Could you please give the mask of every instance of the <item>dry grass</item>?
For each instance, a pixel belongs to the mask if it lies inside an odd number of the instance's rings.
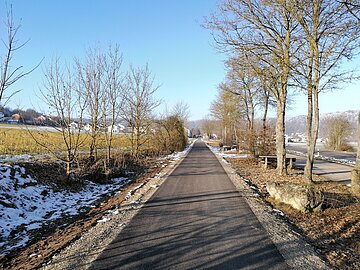
[[[0,155],[4,155],[6,154],[10,155],[21,154],[33,154],[48,153],[50,149],[54,151],[62,151],[67,150],[62,136],[60,132],[40,131],[31,131],[32,135],[38,140],[46,143],[48,149],[38,144],[32,137],[30,133],[26,128],[22,129],[14,128],[2,128],[0,124]],[[129,146],[129,141],[127,137],[122,135],[114,136],[113,144],[113,148],[123,148]],[[87,134],[82,134],[80,139],[84,142],[80,148],[80,150],[85,150],[89,149],[90,138]],[[106,147],[106,144],[104,138],[100,138],[98,148],[101,149]]]

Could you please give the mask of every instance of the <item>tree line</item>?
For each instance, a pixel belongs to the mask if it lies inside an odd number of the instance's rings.
[[[351,59],[358,52],[359,44],[359,6],[355,1],[309,0],[300,1],[296,0],[225,0],[218,6],[218,10],[206,19],[205,27],[212,31],[215,48],[229,57],[226,63],[227,72],[226,79],[219,86],[219,95],[212,107],[213,112],[222,121],[225,128],[235,130],[241,121],[245,122],[245,127],[251,152],[255,153],[256,144],[264,144],[267,136],[267,113],[270,106],[276,106],[276,123],[275,130],[276,142],[277,170],[280,175],[287,174],[285,158],[286,153],[285,144],[285,115],[289,102],[289,95],[294,91],[299,91],[305,94],[307,101],[307,122],[306,126],[307,144],[306,165],[304,171],[304,176],[308,182],[312,182],[312,172],[314,160],[315,147],[319,129],[319,93],[339,88],[345,83],[358,79],[358,75],[351,70],[345,70],[342,64]],[[263,123],[260,135],[255,134],[254,123],[255,112],[262,112],[262,119]]]
[[[46,134],[28,129],[29,133],[36,142],[48,150],[52,154],[66,163],[66,172],[69,178],[74,178],[79,167],[79,157],[85,155],[78,150],[87,140],[89,146],[86,162],[91,165],[98,162],[100,142],[105,142],[106,148],[102,169],[106,174],[114,164],[113,142],[115,137],[115,127],[120,121],[125,122],[130,130],[124,138],[129,141],[130,148],[121,150],[128,153],[137,160],[143,154],[161,154],[184,150],[187,142],[184,126],[186,119],[187,105],[178,103],[172,111],[161,116],[156,116],[154,110],[160,105],[160,101],[154,96],[159,87],[147,64],[139,67],[131,66],[126,70],[123,65],[123,56],[118,45],[110,45],[105,49],[98,46],[87,49],[84,57],[76,57],[73,61],[67,62],[56,56],[45,65],[43,73],[43,82],[40,88],[40,96],[48,108],[48,112],[55,127],[61,135],[66,148],[65,154],[57,151],[58,147],[47,140]],[[22,66],[16,67],[12,65],[13,54],[27,43],[18,44],[17,35],[20,28],[14,21],[11,7],[6,16],[5,25],[7,36],[3,44],[5,49],[1,54],[0,95],[0,105],[4,106],[7,102],[17,91],[10,93],[11,86],[32,71],[22,72]],[[88,132],[84,135],[83,128],[85,119],[90,119]],[[77,122],[76,126],[72,124],[75,118]],[[29,114],[37,112],[28,110]]]
[[[130,66],[128,70],[124,70],[122,62],[123,57],[118,46],[110,46],[105,50],[98,48],[90,48],[83,59],[77,58],[71,64],[63,62],[57,57],[47,64],[44,73],[44,81],[40,91],[44,101],[48,106],[50,113],[60,122],[55,126],[61,134],[67,149],[65,157],[61,155],[67,166],[67,175],[72,176],[78,167],[79,149],[84,143],[85,139],[90,141],[89,145],[87,163],[91,164],[98,163],[98,150],[104,150],[100,148],[100,142],[105,142],[105,161],[102,164],[104,172],[110,171],[114,164],[114,152],[113,143],[115,136],[119,136],[115,131],[115,127],[120,121],[124,123],[130,131],[123,138],[129,142],[129,148],[119,152],[128,152],[136,159],[143,155],[156,155],[183,150],[187,142],[182,112],[175,107],[173,111],[162,116],[156,116],[154,109],[160,105],[160,101],[154,95],[159,86],[154,82],[154,78],[147,64],[140,67]],[[51,152],[56,154],[56,146],[51,145],[44,137],[37,137],[33,132],[33,138]],[[89,119],[90,126],[85,138],[82,129],[85,119]],[[72,127],[71,123],[76,117],[77,125]]]

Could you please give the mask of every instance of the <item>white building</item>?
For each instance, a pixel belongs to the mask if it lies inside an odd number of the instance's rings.
[[[72,122],[69,124],[69,128],[74,130],[77,129],[78,129],[78,123],[74,122]]]
[[[83,126],[83,130],[87,132],[90,132],[92,129],[91,125],[88,123],[87,124]]]
[[[115,133],[119,133],[125,130],[125,126],[124,126],[120,124],[115,124],[117,125],[111,125],[107,127],[107,132],[110,133],[110,132]]]

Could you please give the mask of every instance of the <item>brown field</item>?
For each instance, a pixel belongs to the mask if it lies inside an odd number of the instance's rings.
[[[0,155],[32,154],[36,154],[49,153],[49,150],[54,151],[65,151],[66,147],[61,132],[40,131],[28,130],[26,128],[20,129],[18,127],[10,128],[5,128],[0,126]],[[113,139],[112,148],[122,148],[130,146],[130,141],[125,135],[115,135]],[[81,134],[81,140],[83,143],[79,150],[85,150],[89,149],[90,137],[86,134]],[[106,147],[105,138],[100,136],[98,148],[102,149]],[[45,143],[46,147],[40,145],[36,140]]]

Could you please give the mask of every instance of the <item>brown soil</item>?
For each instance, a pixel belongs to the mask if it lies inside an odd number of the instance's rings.
[[[275,169],[264,169],[259,167],[256,160],[246,159],[228,159],[239,174],[249,180],[259,189],[260,196],[274,207],[282,211],[285,215],[285,219],[293,224],[299,232],[305,236],[308,240],[324,258],[327,261],[334,267],[340,269],[360,269],[360,200],[352,196],[348,187],[343,185],[327,183],[324,178],[315,176],[315,186],[323,190],[325,197],[325,203],[323,211],[316,213],[302,213],[286,205],[277,203],[270,198],[266,190],[266,183],[274,181],[282,181],[305,184],[302,176],[302,172],[294,170],[287,176],[278,176]]]
[[[29,269],[35,269],[39,268],[56,254],[75,241],[80,238],[83,233],[87,231],[92,227],[96,225],[98,220],[107,213],[108,210],[112,209],[124,201],[128,191],[132,190],[140,184],[145,183],[151,178],[161,171],[163,164],[168,164],[168,162],[162,162],[159,167],[154,159],[152,162],[148,161],[149,170],[136,179],[130,184],[122,188],[121,193],[117,193],[115,196],[105,199],[98,207],[91,209],[87,212],[69,220],[71,224],[64,226],[63,221],[58,224],[55,223],[51,228],[46,228],[42,230],[42,234],[36,235],[29,246],[14,251],[10,254],[0,259],[0,269],[11,269],[13,270],[20,269],[24,270]],[[40,256],[34,255],[42,253]]]

